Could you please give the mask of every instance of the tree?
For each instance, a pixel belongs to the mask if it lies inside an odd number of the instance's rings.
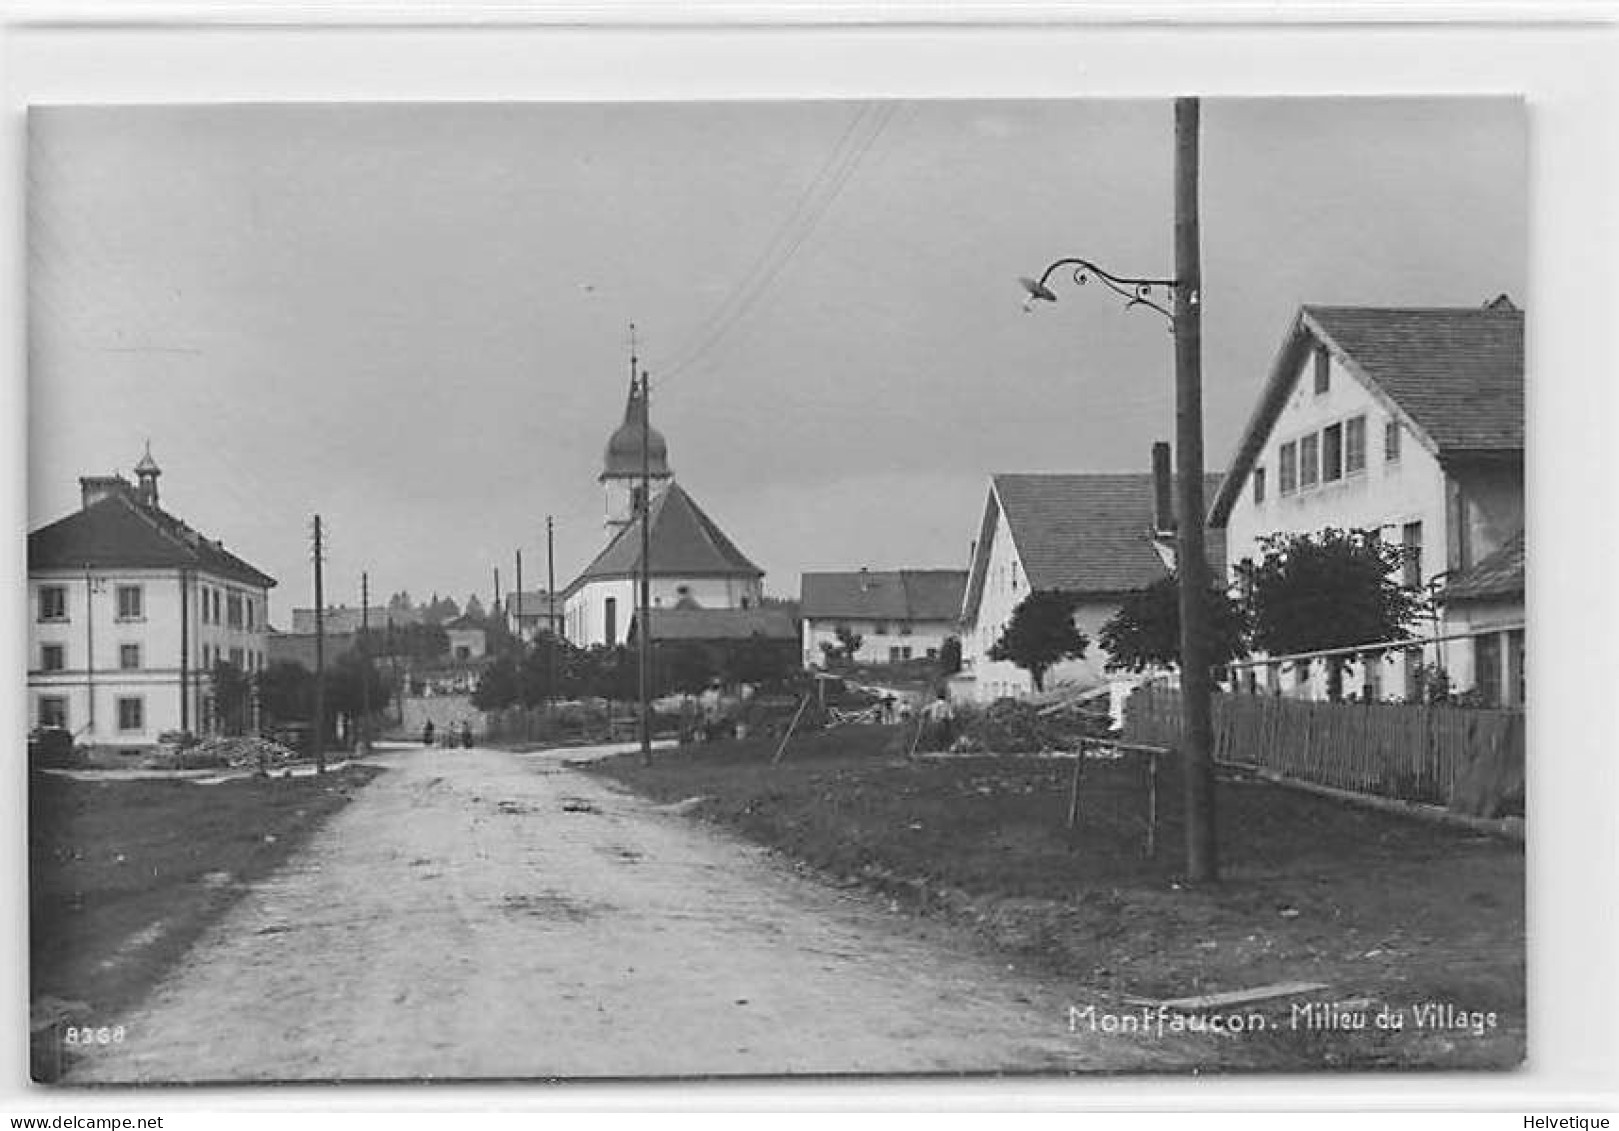
[[[727,684],[774,684],[786,680],[795,667],[795,650],[756,632],[746,639],[725,642],[719,657],[720,676]]]
[[[510,656],[504,656],[498,659],[483,672],[471,698],[472,705],[480,710],[491,710],[510,707],[520,699],[521,679],[518,660]]]
[[[855,662],[855,658],[863,642],[863,636],[844,625],[835,628],[835,641],[823,641],[820,645],[827,669],[832,669],[852,666]]]
[[[703,690],[719,673],[710,649],[697,641],[657,641],[653,643],[653,668],[655,688],[659,694],[680,693],[694,693]]]
[[[1098,632],[1098,643],[1109,653],[1108,669],[1138,671],[1153,667],[1178,668],[1180,661],[1180,597],[1178,577],[1171,574],[1128,596],[1119,610]],[[1212,665],[1221,665],[1247,653],[1245,639],[1247,626],[1244,607],[1222,590],[1210,589],[1205,594],[1204,623],[1208,630],[1207,653]]]
[[[313,715],[313,674],[296,662],[283,660],[268,666],[256,674],[261,713],[267,723],[274,724],[306,721]]]
[[[329,715],[344,714],[356,719],[363,714],[367,706],[374,712],[385,707],[391,695],[382,673],[358,651],[351,649],[340,655],[326,672],[325,706]]]
[[[245,733],[250,713],[252,686],[248,678],[236,664],[223,660],[215,662],[212,672],[212,689],[214,702],[221,729],[224,734],[234,736]]]
[[[476,593],[470,594],[463,608],[463,615],[471,620],[482,622],[486,619],[486,614],[483,606]]]
[[[1029,671],[1036,691],[1044,691],[1044,676],[1051,666],[1065,659],[1083,657],[1089,641],[1072,621],[1079,601],[1078,595],[1056,590],[1036,590],[1028,594],[1014,610],[1011,621],[990,650],[989,658],[996,661],[1009,661]]]
[[[1401,586],[1395,578],[1406,554],[1401,547],[1384,542],[1376,531],[1349,531],[1333,528],[1310,534],[1274,534],[1261,539],[1262,561],[1244,570],[1254,646],[1276,656],[1410,638],[1410,623],[1428,607],[1420,592]],[[1343,657],[1328,658],[1328,697],[1335,700],[1341,697]]]
[[[939,673],[944,676],[954,675],[962,670],[962,644],[959,637],[953,635],[946,638],[942,643],[938,657]]]
[[[460,611],[452,597],[440,597],[435,591],[422,612],[422,623],[437,626],[455,619],[460,615]]]

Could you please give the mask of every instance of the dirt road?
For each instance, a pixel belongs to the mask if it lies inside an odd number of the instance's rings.
[[[286,867],[247,893],[125,1023],[126,1039],[76,1063],[67,1082],[563,1077],[1173,1068],[1169,1049],[1068,1029],[1069,991],[1022,978],[1002,965],[907,927],[877,902],[802,879],[765,855],[563,765],[555,756],[482,751],[410,750],[385,757],[388,768]]]

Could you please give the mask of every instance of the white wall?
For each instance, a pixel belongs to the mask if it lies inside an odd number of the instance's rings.
[[[978,612],[974,622],[963,629],[963,674],[973,676],[970,683],[961,679],[952,683],[953,694],[969,694],[975,702],[986,703],[1005,696],[1020,697],[1033,691],[1032,679],[1025,670],[1007,661],[991,661],[987,655],[1008,624],[1018,603],[1029,595],[1028,579],[1015,550],[1009,526],[1003,513],[998,514],[991,540]],[[1096,641],[1100,628],[1119,610],[1120,601],[1085,601],[1075,610],[1075,625],[1091,640],[1083,659],[1060,662],[1045,674],[1046,689],[1066,684],[1096,685],[1109,682],[1112,677],[1104,671],[1108,655]]]
[[[181,581],[177,570],[91,570],[88,588],[85,571],[36,571],[29,574],[29,723],[37,723],[41,696],[65,696],[68,700],[68,726],[83,744],[151,745],[163,731],[181,729]],[[244,667],[263,658],[267,593],[204,573],[192,579],[189,601],[191,647],[188,662],[193,689],[190,729],[201,731],[201,706],[206,694],[204,646],[228,660],[232,648],[241,648]],[[234,627],[202,622],[203,587],[232,591],[255,601],[254,630]],[[40,588],[56,584],[66,588],[67,621],[40,622]],[[139,585],[142,591],[142,618],[126,621],[117,618],[119,585]],[[138,730],[119,730],[117,701],[124,696],[143,699],[143,724]],[[43,644],[62,644],[66,669],[54,674],[40,670]],[[122,645],[139,645],[141,666],[133,671],[120,669]],[[220,596],[221,622],[225,622],[225,597]]]
[[[836,629],[843,625],[863,637],[856,655],[857,662],[868,664],[889,664],[891,647],[910,647],[914,660],[925,659],[930,649],[937,653],[947,638],[956,634],[957,629],[954,620],[926,621],[884,621],[839,618],[805,621],[803,662],[806,667],[823,667],[826,659],[821,643],[837,643]],[[887,631],[877,632],[879,624]]]
[[[584,647],[602,644],[620,644],[625,642],[639,601],[637,580],[627,578],[594,580],[587,583],[567,599],[564,608],[564,635],[573,644]],[[704,608],[739,608],[745,603],[750,607],[757,607],[762,596],[762,580],[755,578],[695,578],[654,576],[649,584],[653,608],[673,607],[686,596]],[[608,597],[617,600],[613,639],[608,639],[606,632],[606,604]]]
[[[1314,356],[1303,363],[1302,372],[1254,465],[1265,469],[1265,500],[1255,504],[1251,471],[1233,507],[1227,525],[1227,558],[1233,581],[1236,567],[1245,559],[1260,560],[1259,538],[1270,533],[1307,533],[1330,527],[1350,529],[1381,528],[1386,540],[1399,544],[1404,523],[1422,523],[1422,575],[1425,582],[1448,568],[1446,478],[1437,461],[1410,431],[1402,428],[1399,461],[1386,461],[1383,426],[1392,418],[1365,387],[1333,358],[1329,367],[1329,391],[1314,393]],[[1280,492],[1279,446],[1362,413],[1366,420],[1366,469],[1286,496]]]

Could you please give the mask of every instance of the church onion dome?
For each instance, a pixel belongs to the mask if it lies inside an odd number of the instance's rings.
[[[632,387],[626,408],[624,421],[611,437],[605,449],[601,479],[639,477],[642,473],[643,436],[648,435],[648,430],[643,428],[639,396]],[[653,427],[649,431],[649,441],[645,444],[648,475],[653,478],[667,479],[671,476],[668,460],[667,442],[659,431]]]

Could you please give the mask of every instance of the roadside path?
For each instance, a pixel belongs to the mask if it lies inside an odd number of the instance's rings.
[[[1096,1034],[1070,1033],[1065,992],[902,927],[871,898],[807,882],[765,854],[561,764],[561,755],[419,749],[379,758],[388,768],[284,867],[247,893],[125,1022],[127,1040],[75,1065],[65,1082],[223,1082],[346,1079],[617,1077],[690,1075],[1174,1069],[1169,1049]]]

